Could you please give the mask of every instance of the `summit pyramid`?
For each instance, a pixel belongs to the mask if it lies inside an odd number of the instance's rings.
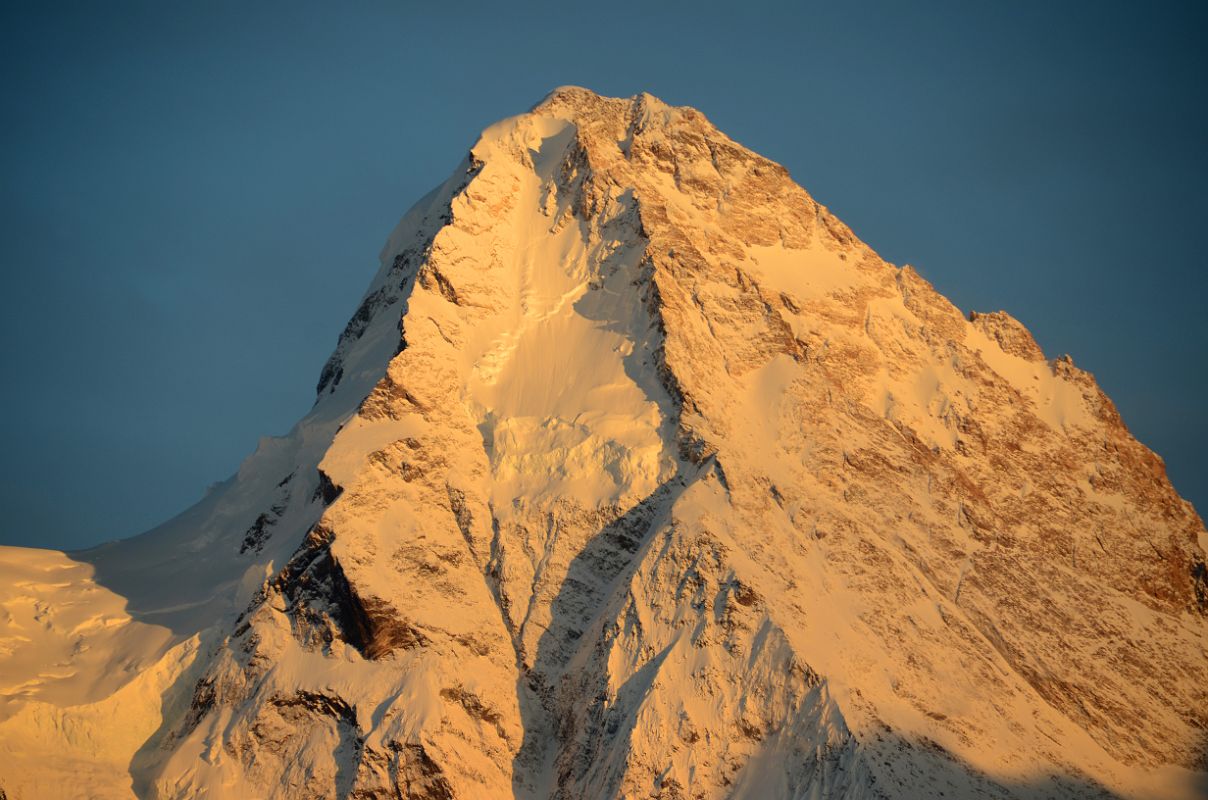
[[[1208,537],[1196,511],[1173,490],[1160,459],[1133,438],[1095,380],[1067,357],[1048,359],[1022,324],[1003,312],[964,315],[913,270],[885,262],[775,164],[732,141],[697,111],[643,95],[620,100],[565,86],[530,111],[487,128],[448,180],[420,201],[389,236],[378,271],[322,372],[314,408],[285,437],[266,439],[233,476],[180,516],[136,538],[77,553],[0,548],[0,787],[9,797],[551,799],[1196,797],[1208,787]]]

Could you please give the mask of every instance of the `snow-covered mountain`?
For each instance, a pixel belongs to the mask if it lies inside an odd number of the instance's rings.
[[[734,143],[694,110],[563,87],[529,112],[488,128],[450,178],[406,214],[383,249],[381,267],[321,375],[315,407],[286,437],[264,440],[236,474],[179,517],[144,535],[85,552],[0,549],[0,787],[8,798],[672,798],[1201,797],[1208,791],[1208,536],[1194,510],[1172,490],[1160,459],[1134,439],[1092,377],[1066,357],[1048,360],[1024,327],[1004,312],[963,315],[914,271],[885,263],[773,163]]]

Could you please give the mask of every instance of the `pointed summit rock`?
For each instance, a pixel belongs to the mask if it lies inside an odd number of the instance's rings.
[[[1208,769],[1208,542],[1201,519],[1168,483],[1161,460],[1134,439],[1092,377],[1067,359],[1048,361],[1024,326],[1003,312],[965,316],[910,268],[888,265],[775,164],[730,140],[697,111],[644,95],[622,100],[562,86],[527,113],[488,127],[450,178],[411,210],[389,237],[378,272],[322,371],[315,408],[285,437],[265,440],[234,476],[181,516],[146,535],[78,554],[4,549],[0,787],[10,796],[350,798],[797,798],[1198,796]]]

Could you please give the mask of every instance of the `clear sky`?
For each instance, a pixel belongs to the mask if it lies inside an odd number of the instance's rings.
[[[483,126],[529,108],[556,85],[576,84],[619,97],[646,90],[672,103],[697,106],[734,139],[788,166],[793,176],[888,260],[913,265],[964,311],[1006,309],[1029,326],[1050,357],[1067,352],[1095,374],[1137,436],[1166,459],[1174,485],[1202,511],[1208,508],[1208,335],[1204,241],[1208,215],[1208,26],[1203,4],[1078,2],[488,3],[115,2],[5,3],[0,11],[0,254],[3,345],[0,542],[73,548],[138,533],[191,505],[208,485],[231,474],[262,434],[282,434],[310,407],[319,370],[373,273],[384,237],[410,204],[448,175]]]

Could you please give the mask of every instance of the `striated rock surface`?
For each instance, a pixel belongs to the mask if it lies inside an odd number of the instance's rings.
[[[1048,361],[1024,326],[1004,312],[964,316],[914,271],[885,263],[776,165],[731,141],[694,109],[670,107],[649,95],[619,100],[568,87],[485,132],[453,175],[405,216],[382,252],[382,265],[321,376],[315,409],[285,438],[270,440],[195,508],[145,536],[68,557],[6,548],[0,561],[22,577],[1,588],[0,785],[10,797],[569,798],[1196,797],[1208,787],[1208,538],[1194,510],[1171,488],[1160,459],[1133,438],[1093,378],[1066,358]],[[124,724],[122,714],[139,722],[82,790],[66,765]],[[66,610],[81,592],[102,593],[116,608],[82,622]],[[87,675],[122,655],[127,672]],[[29,744],[33,729],[63,762]],[[123,691],[143,699],[110,709]]]

